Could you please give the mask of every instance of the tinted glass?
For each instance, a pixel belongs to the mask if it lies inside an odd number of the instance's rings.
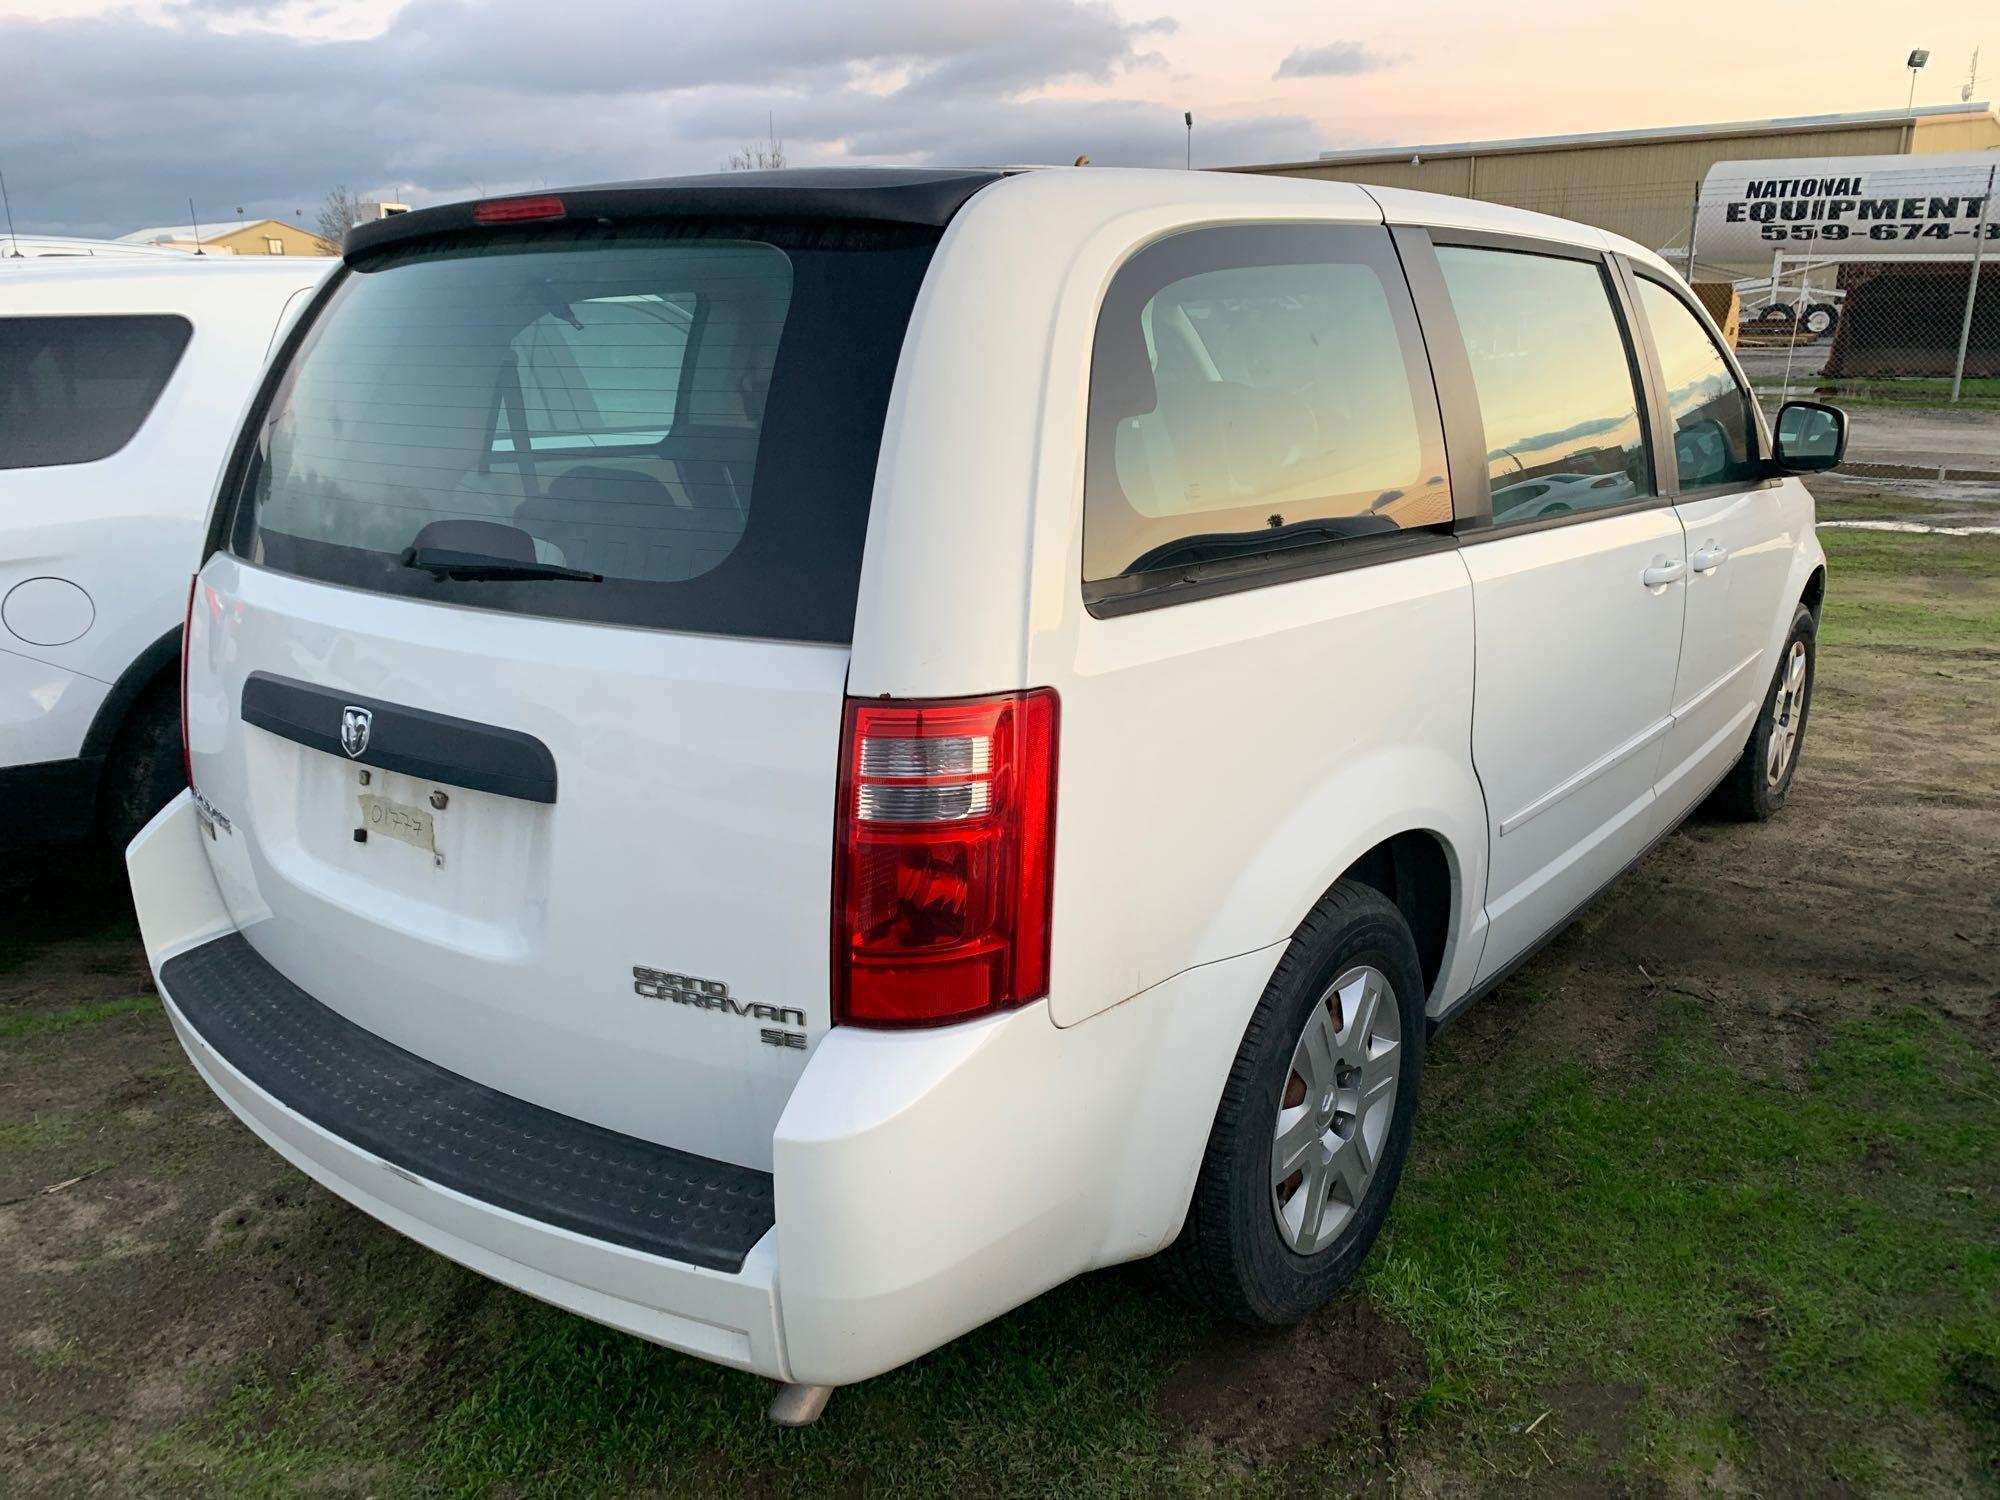
[[[1759,478],[1754,424],[1749,400],[1705,328],[1679,298],[1665,288],[1640,277],[1638,298],[1659,356],[1669,409],[1674,423],[1680,487],[1685,490],[1739,481],[1749,482]]]
[[[1515,524],[1628,502],[1654,493],[1631,363],[1602,268],[1595,263],[1549,256],[1463,247],[1439,247],[1438,255],[1464,338],[1482,411],[1495,524]]]
[[[99,460],[119,451],[137,433],[170,378],[191,336],[191,324],[178,316],[0,317],[0,469],[78,464]]]
[[[842,640],[851,633],[860,551],[889,386],[932,237],[895,228],[682,227],[499,234],[472,244],[405,247],[361,263],[339,285],[289,364],[247,459],[234,543],[250,561],[325,581],[490,608],[731,634]],[[445,550],[600,574],[601,581],[438,577],[412,565]]]
[[[1277,227],[1192,231],[1143,250],[1115,277],[1101,312],[1093,351],[1085,490],[1085,579],[1093,582],[1450,522],[1437,411],[1406,291],[1385,231]]]

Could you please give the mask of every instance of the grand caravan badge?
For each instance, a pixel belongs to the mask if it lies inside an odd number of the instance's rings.
[[[634,992],[644,998],[661,1000],[778,1024],[761,1030],[761,1040],[770,1045],[803,1050],[807,1039],[803,1031],[782,1030],[786,1026],[806,1027],[805,1013],[800,1009],[773,1006],[763,1002],[742,1002],[730,996],[726,983],[640,966],[633,966]]]

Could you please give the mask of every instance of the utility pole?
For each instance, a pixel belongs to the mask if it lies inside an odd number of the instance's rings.
[[[1981,270],[1987,225],[1991,216],[1996,174],[2000,168],[1989,167],[1986,192],[1975,234],[1973,259],[1965,303],[1952,388],[1951,402],[1955,405],[1959,401],[1973,320]]]
[[[1691,209],[1685,279],[1692,286],[1695,277],[1696,247],[1701,199],[1702,185],[1699,181],[1695,184]]]
[[[18,238],[15,231],[11,213],[11,201],[7,194],[4,178],[4,173],[0,173],[0,204],[4,206],[11,251],[10,258],[24,258],[18,248]]]

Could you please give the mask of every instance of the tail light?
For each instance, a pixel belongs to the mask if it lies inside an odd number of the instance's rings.
[[[199,584],[199,574],[191,578],[187,611],[184,620],[181,641],[180,666],[180,718],[185,783],[192,788],[191,737],[188,719],[188,685],[193,612]]]
[[[834,1016],[839,1022],[882,1027],[931,1026],[1020,1005],[1047,994],[1058,709],[1055,691],[1040,689],[986,698],[955,700],[848,700],[842,736],[834,902]]]

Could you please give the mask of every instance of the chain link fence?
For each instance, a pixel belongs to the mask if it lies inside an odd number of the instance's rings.
[[[1719,168],[1705,179],[1690,226],[1688,259],[1698,281],[1727,279],[1735,295],[1738,354],[1754,383],[1782,398],[1802,394],[1882,404],[2000,406],[2000,218],[1993,203],[2000,166],[1990,152],[1983,157],[1904,158],[1893,171],[1845,171],[1838,158],[1819,163],[1772,162]]]
[[[1471,196],[1601,226],[1652,248],[1686,276],[1730,339],[1761,403],[1772,412],[1787,399],[1816,397],[1848,409],[1852,434],[1845,472],[1866,478],[2000,482],[2000,201],[2000,152],[1721,163],[1699,180],[1616,180],[1608,165],[1604,180],[1514,181],[1484,166]]]

